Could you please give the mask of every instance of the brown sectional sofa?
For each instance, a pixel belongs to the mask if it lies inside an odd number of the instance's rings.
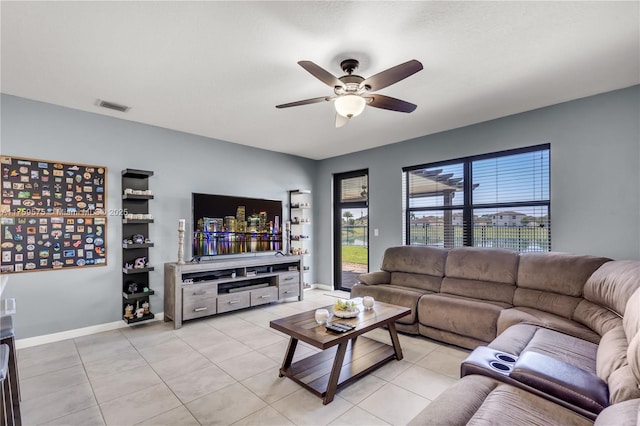
[[[381,271],[363,275],[352,291],[352,297],[370,295],[379,300],[411,307],[413,314],[397,325],[400,330],[433,338],[475,350],[461,365],[462,379],[433,402],[413,420],[412,424],[592,424],[640,424],[640,261],[613,261],[605,258],[557,253],[516,253],[500,249],[462,248],[447,250],[428,247],[405,246],[389,248],[385,253]],[[497,359],[498,353],[513,357],[509,363]],[[504,370],[493,367],[497,360],[501,366]]]
[[[592,256],[583,256],[560,253],[518,253],[502,249],[464,247],[449,250],[422,246],[400,246],[387,249],[382,260],[381,271],[360,275],[358,284],[352,288],[351,297],[370,295],[378,300],[412,308],[412,313],[397,324],[398,331],[419,334],[470,349],[488,344],[511,325],[524,322],[536,324],[561,331],[597,343],[602,332],[607,330],[606,318],[614,318],[609,314],[597,324],[591,322],[607,309],[583,297],[583,289],[590,276],[610,259]]]

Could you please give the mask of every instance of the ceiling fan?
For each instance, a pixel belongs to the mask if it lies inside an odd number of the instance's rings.
[[[342,127],[352,118],[361,114],[366,105],[378,108],[408,113],[412,112],[416,109],[417,105],[395,98],[379,94],[369,93],[385,88],[406,78],[423,69],[422,64],[416,60],[411,60],[376,74],[366,79],[352,73],[359,67],[359,62],[354,59],[346,59],[340,63],[342,69],[346,74],[338,78],[321,67],[310,61],[299,61],[298,64],[321,81],[333,89],[334,95],[313,98],[284,104],[276,105],[276,108],[285,108],[304,105],[326,101],[334,101],[336,110],[336,127]]]

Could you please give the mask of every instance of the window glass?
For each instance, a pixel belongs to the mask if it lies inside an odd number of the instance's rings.
[[[405,168],[403,186],[405,243],[445,247],[474,246],[507,248],[518,251],[551,251],[550,208],[550,148],[548,144],[533,147]]]

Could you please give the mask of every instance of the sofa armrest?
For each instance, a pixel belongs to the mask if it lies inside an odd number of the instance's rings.
[[[362,283],[369,285],[387,284],[390,283],[390,273],[386,271],[378,271],[359,275],[358,280]]]
[[[609,405],[609,393],[607,384],[596,375],[567,363],[534,351],[526,351],[520,355],[509,376],[518,381],[541,391],[547,394],[568,402],[596,414]]]

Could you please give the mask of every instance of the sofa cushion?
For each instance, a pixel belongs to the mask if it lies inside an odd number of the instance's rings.
[[[466,376],[459,380],[442,393],[430,404],[408,423],[409,426],[438,425],[460,425],[467,424],[473,417],[489,394],[495,390],[501,383],[488,377],[480,376]]]
[[[511,305],[515,289],[515,285],[485,281],[466,279],[453,278],[445,277],[442,281],[440,292],[445,293],[468,297],[483,300],[501,302]]]
[[[493,340],[496,336],[496,324],[500,311],[507,305],[496,302],[479,301],[474,299],[440,293],[424,295],[418,302],[418,317],[421,324],[431,327],[452,332],[457,334],[474,338],[486,342]]]
[[[367,296],[371,296],[376,300],[395,305],[409,307],[412,313],[397,320],[398,323],[405,324],[413,324],[417,322],[417,318],[416,314],[418,301],[426,292],[418,289],[411,289],[390,285],[380,284],[382,285],[375,285],[355,284],[351,291],[351,298]]]
[[[640,398],[640,390],[638,386],[638,382],[634,377],[631,366],[628,364],[614,371],[609,377],[608,384],[610,395],[610,400],[611,404],[614,404],[636,398]]]
[[[539,310],[551,313],[568,319],[572,319],[576,308],[582,300],[581,298],[564,295],[547,291],[518,288],[514,291],[513,306],[533,308]]]
[[[640,399],[635,399],[611,405],[601,412],[596,419],[595,426],[609,426],[613,425],[620,426],[637,426],[640,422]]]
[[[577,306],[573,315],[573,319],[581,324],[585,325],[598,334],[602,336],[609,331],[617,327],[622,326],[622,318],[618,315],[608,309],[586,300],[582,300]]]
[[[627,351],[627,358],[629,375],[633,381],[630,385],[635,384],[636,398],[640,398],[640,288],[634,292],[627,304],[623,321],[624,330],[629,344]],[[620,368],[616,373],[621,370]]]
[[[390,283],[391,276],[389,272],[385,271],[377,271],[373,272],[362,274],[358,276],[358,281],[369,285],[386,284]]]
[[[484,340],[480,340],[476,338],[462,335],[449,331],[426,326],[418,322],[418,331],[420,335],[442,342],[472,350],[480,346],[485,346],[488,342]]]
[[[478,411],[468,424],[473,425],[502,424],[520,425],[524,424],[541,425],[557,424],[562,425],[591,425],[591,421],[566,408],[518,388],[507,385],[500,385],[487,397]]]
[[[382,270],[390,272],[403,272],[432,275],[440,277],[444,277],[445,263],[447,256],[447,250],[435,247],[421,246],[399,246],[386,249],[384,255],[381,267]]]
[[[442,277],[438,277],[430,275],[401,272],[391,272],[390,284],[396,286],[400,286],[414,288],[436,292],[440,291],[442,281]]]
[[[628,343],[622,326],[619,326],[603,335],[598,346],[596,362],[596,369],[598,376],[607,382],[613,372],[627,364],[627,357]]]
[[[584,298],[589,301],[606,308],[616,313],[621,317],[625,315],[627,303],[631,296],[640,286],[640,261],[634,260],[622,260],[620,261],[613,261],[605,263],[593,273],[586,283],[584,289]]]
[[[594,343],[563,333],[530,324],[517,324],[510,327],[493,340],[488,346],[493,349],[517,356],[526,351],[533,351],[567,363],[593,374],[597,373],[597,355],[600,347]],[[604,377],[598,376],[606,381]]]
[[[520,323],[527,323],[537,325],[571,335],[594,343],[598,343],[600,339],[599,335],[590,329],[576,322],[541,310],[524,307],[519,307],[515,308],[505,309],[500,313],[497,324],[497,333],[501,334],[508,328],[513,325]]]
[[[640,334],[640,288],[632,294],[627,303],[623,320],[623,326],[629,343],[632,339]],[[640,275],[636,278],[640,281]]]
[[[533,338],[540,327],[535,325],[523,323],[517,323],[498,333],[497,337],[488,345],[490,348],[518,356],[526,347]]]
[[[508,284],[515,284],[518,264],[518,253],[510,250],[488,248],[466,247],[461,247],[450,250],[446,260],[445,277]]]
[[[601,265],[611,260],[601,257],[568,254],[555,252],[535,253],[521,253],[517,276],[517,287],[550,292],[576,297],[582,297],[583,289],[588,279]]]
[[[511,379],[537,390],[541,391],[545,394],[559,399],[590,413],[599,413],[609,405],[609,391],[606,383],[595,374],[584,370],[571,364],[537,352],[526,350],[516,361],[509,375]]]
[[[621,326],[611,331],[603,336],[599,345],[568,335],[529,324],[517,324],[507,329],[488,345],[492,349],[518,356],[524,353],[537,352],[567,363],[585,371],[596,374],[608,384],[610,403],[613,404],[633,398],[640,398],[640,389],[628,363],[627,358],[632,350],[628,349],[625,335]]]
[[[592,425],[591,421],[568,409],[557,405],[552,402],[517,388],[483,376],[470,375],[462,378],[442,393],[408,424],[413,426],[424,425],[474,425],[521,424],[542,425],[551,424]]]
[[[640,387],[640,334],[638,334],[630,341],[627,353],[627,358],[631,372],[632,372],[636,382],[637,386]]]

